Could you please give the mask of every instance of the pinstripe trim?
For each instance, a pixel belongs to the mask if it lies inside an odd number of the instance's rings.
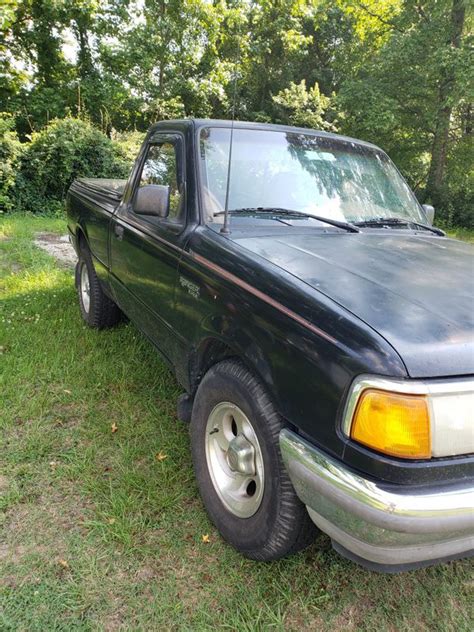
[[[274,299],[223,268],[198,254],[191,252],[192,258],[225,279],[244,289],[266,303],[270,305],[293,320],[297,322],[317,335],[334,344],[339,344],[336,339],[312,323]]]

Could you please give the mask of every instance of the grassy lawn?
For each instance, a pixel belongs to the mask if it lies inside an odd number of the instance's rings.
[[[198,496],[191,467],[187,427],[176,420],[175,403],[180,389],[153,349],[130,323],[102,333],[86,329],[80,319],[71,272],[31,244],[35,231],[65,231],[64,221],[11,215],[1,220],[0,395],[0,631],[102,630],[335,630],[472,630],[474,586],[471,562],[462,561],[396,576],[376,575],[340,558],[331,548],[328,537],[321,535],[310,549],[292,558],[273,563],[257,563],[243,558],[222,541],[208,520]]]
[[[461,228],[453,229],[447,231],[449,237],[469,242],[470,243],[474,243],[474,230],[472,230]]]

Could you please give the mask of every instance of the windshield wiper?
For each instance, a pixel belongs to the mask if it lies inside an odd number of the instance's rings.
[[[354,225],[346,222],[331,219],[321,216],[306,213],[306,212],[278,207],[248,207],[244,208],[241,208],[229,210],[229,214],[248,213],[270,213],[288,216],[296,216],[314,219],[325,223],[332,226],[347,230],[348,232],[359,233],[359,229]],[[213,215],[223,215],[226,211],[219,211]]]
[[[269,213],[287,215],[310,217],[307,213],[302,212],[295,210],[279,207],[241,207],[243,208],[232,209],[228,210],[229,214],[250,213]],[[214,213],[214,215],[224,215],[226,211],[218,211],[220,212]]]
[[[378,226],[413,226],[430,231],[440,236],[445,236],[445,233],[441,229],[411,220],[397,217],[389,217],[387,218],[381,217],[353,222],[357,226],[363,227]]]

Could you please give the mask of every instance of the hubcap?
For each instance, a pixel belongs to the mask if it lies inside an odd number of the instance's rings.
[[[85,312],[88,313],[90,308],[90,284],[88,272],[87,267],[84,262],[81,267],[80,282],[80,287],[81,301]]]
[[[264,469],[262,453],[256,434],[250,421],[240,408],[229,402],[222,402],[213,409],[207,421],[205,444],[208,469],[215,489],[226,508],[235,515],[242,518],[247,518],[255,514],[262,501],[264,486]]]

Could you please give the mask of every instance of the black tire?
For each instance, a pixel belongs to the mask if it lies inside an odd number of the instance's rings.
[[[76,265],[75,280],[79,301],[80,311],[83,319],[90,327],[101,329],[112,327],[119,323],[122,319],[122,312],[114,302],[104,293],[94,268],[91,256],[87,246],[84,245],[80,248],[78,261]],[[87,274],[89,285],[89,306],[85,305],[81,288],[81,274]]]
[[[238,360],[230,359],[214,365],[206,374],[199,385],[194,402],[190,429],[192,453],[196,478],[201,496],[210,518],[226,541],[247,557],[258,560],[273,560],[296,552],[311,544],[318,531],[310,519],[305,507],[297,497],[282,461],[279,446],[279,434],[284,424],[262,383]],[[221,402],[229,402],[239,407],[249,420],[257,437],[265,472],[262,497],[258,508],[252,516],[241,518],[228,509],[217,492],[210,473],[206,453],[206,426],[211,413]]]

